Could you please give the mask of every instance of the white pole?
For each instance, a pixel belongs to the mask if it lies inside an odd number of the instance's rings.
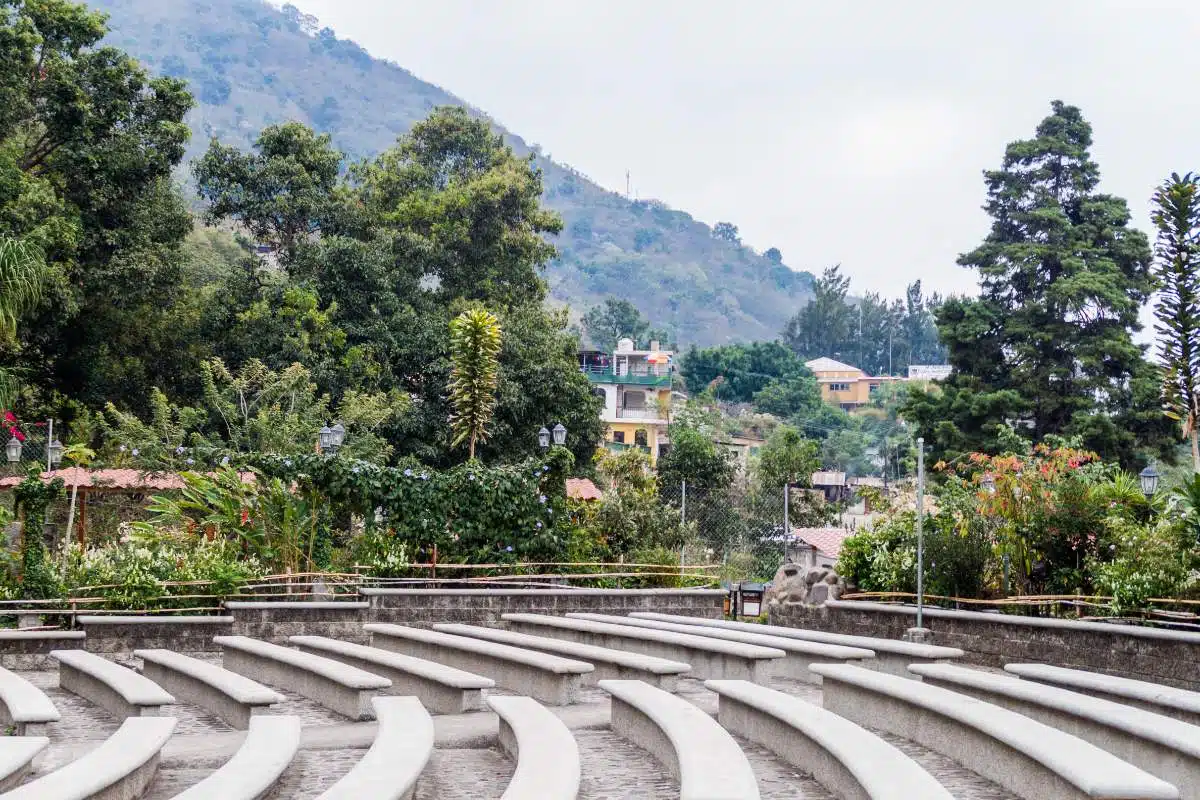
[[[790,497],[790,483],[785,482],[784,491],[784,528],[783,528],[785,544],[790,537],[790,517],[789,513]]]
[[[681,576],[684,572],[686,553],[686,492],[686,480],[681,481],[681,524],[683,528],[683,540],[681,544],[680,564]]]
[[[918,464],[916,506],[917,558],[917,601],[916,624],[918,629],[923,627],[924,557],[923,522],[923,500],[925,475],[924,470],[924,439],[920,436],[917,440],[918,458]]]
[[[54,421],[52,417],[49,421],[48,434],[46,441],[46,471],[50,472],[52,469],[50,448],[50,444],[54,441]]]

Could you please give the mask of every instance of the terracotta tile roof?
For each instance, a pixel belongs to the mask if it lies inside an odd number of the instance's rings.
[[[831,558],[836,558],[840,555],[841,543],[855,532],[844,528],[826,527],[824,528],[793,528],[792,533],[800,540],[810,545]]]
[[[134,469],[105,469],[89,470],[78,467],[73,467],[58,470],[52,473],[42,472],[42,481],[47,482],[54,477],[62,478],[67,486],[91,487],[101,489],[138,491],[151,490],[161,491],[184,488],[184,482],[178,474],[146,472]],[[23,475],[0,478],[0,488],[12,488],[25,479]],[[243,482],[250,482],[254,479],[252,473],[241,473]]]
[[[567,496],[571,499],[589,501],[599,500],[603,497],[600,491],[590,479],[582,478],[569,478],[566,480]]]

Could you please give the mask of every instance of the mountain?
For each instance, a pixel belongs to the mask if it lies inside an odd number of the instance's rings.
[[[377,59],[290,5],[277,9],[260,0],[89,0],[89,5],[111,15],[108,42],[129,52],[154,72],[186,78],[199,104],[189,119],[194,134],[189,157],[201,154],[212,137],[247,148],[264,126],[294,119],[331,134],[336,144],[353,159],[377,154],[437,105],[468,103],[390,62]],[[791,270],[778,259],[762,256],[731,238],[716,238],[711,227],[657,201],[633,200],[604,189],[574,169],[538,154],[534,153],[545,176],[545,203],[564,217],[564,232],[554,240],[561,256],[546,271],[553,299],[570,304],[576,314],[612,295],[631,300],[655,326],[674,332],[682,343],[703,345],[774,338],[811,294],[812,274]],[[519,154],[533,152],[520,137],[495,124]]]

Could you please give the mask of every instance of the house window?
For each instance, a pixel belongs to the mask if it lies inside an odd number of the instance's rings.
[[[634,438],[634,442],[636,446],[644,447],[648,447],[648,432],[644,429],[639,429],[635,431]]]
[[[612,435],[612,441],[616,443],[625,443],[625,431],[614,431]]]
[[[597,397],[601,399],[606,400],[607,396],[605,389],[596,387],[592,389],[592,394]]]
[[[834,392],[844,392],[850,390],[850,383],[830,383],[830,390]]]

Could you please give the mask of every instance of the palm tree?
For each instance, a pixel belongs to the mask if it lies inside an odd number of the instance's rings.
[[[0,337],[9,338],[15,337],[19,318],[40,300],[44,281],[45,265],[41,252],[33,246],[14,239],[0,238]],[[10,407],[15,396],[15,381],[9,371],[0,368],[0,407]]]
[[[484,309],[472,309],[462,313],[450,322],[450,345],[452,368],[449,391],[453,411],[450,419],[453,435],[452,446],[458,446],[466,440],[469,444],[469,459],[475,459],[476,443],[486,441],[488,433],[487,429],[495,409],[502,333],[497,317]]]

